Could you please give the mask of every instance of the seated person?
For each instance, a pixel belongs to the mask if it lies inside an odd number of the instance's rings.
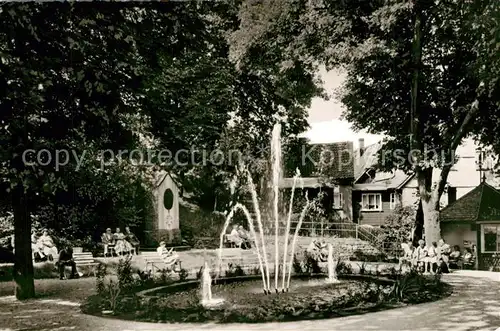
[[[114,235],[115,244],[115,248],[114,249],[117,255],[126,255],[130,253],[133,249],[132,245],[126,240],[126,236],[123,232],[122,234],[120,228],[116,228],[116,231]]]
[[[247,232],[241,224],[238,229],[238,236],[241,238],[242,242],[240,247],[243,249],[250,249],[251,247],[251,241],[250,237]]]
[[[101,237],[101,241],[104,247],[104,255],[105,257],[109,254],[113,255],[110,252],[110,248],[115,246],[115,241],[111,228],[107,228],[105,233],[103,233]]]
[[[168,267],[173,266],[176,271],[179,267],[180,258],[178,254],[174,251],[173,252],[174,247],[170,249],[166,248],[166,243],[163,241],[161,241],[157,250],[158,255],[160,256]]]
[[[132,254],[138,254],[139,246],[140,243],[137,237],[131,232],[129,227],[127,226],[125,229],[126,242],[127,241],[128,241],[132,247]]]
[[[31,241],[32,253],[34,262],[38,262],[47,260],[47,256],[44,253],[36,234],[37,233],[33,231],[32,235],[31,236]]]
[[[419,245],[413,252],[413,265],[419,269],[420,271],[427,272],[428,258],[428,251],[426,247],[425,246],[425,241],[421,239],[418,243]]]
[[[231,233],[227,236],[229,241],[237,247],[241,247],[243,240],[240,236],[238,230],[238,225],[236,224],[234,225],[233,225]]]
[[[53,239],[49,235],[47,230],[44,230],[41,237],[38,240],[38,245],[40,249],[43,253],[49,260],[50,261],[52,261],[58,257],[58,252],[57,248],[54,243]]]
[[[69,247],[65,247],[60,251],[59,256],[59,258],[56,264],[57,264],[59,271],[60,278],[61,280],[65,279],[64,270],[65,270],[65,266],[71,266],[71,274],[70,279],[78,278],[79,274],[77,273],[76,264],[73,258],[73,252],[72,248],[68,246]]]
[[[428,249],[427,263],[428,263],[428,270],[432,273],[434,273],[438,271],[438,249],[437,244],[436,242],[432,242],[432,244]]]
[[[449,268],[451,269],[455,269],[459,268],[461,257],[460,247],[457,245],[456,244],[453,248],[453,251],[450,253],[449,258]]]
[[[410,240],[406,243],[402,243],[401,246],[403,250],[403,255],[400,259],[400,265],[410,265],[411,268],[411,266],[413,251],[413,246],[411,240]]]
[[[466,248],[464,253],[463,260],[463,268],[467,268],[467,269],[475,267],[474,266],[474,256],[472,252],[471,248]]]
[[[449,244],[448,244],[442,239],[440,239],[438,245],[438,252],[439,260],[438,262],[440,270],[443,273],[449,273],[449,261],[451,252],[451,248]]]

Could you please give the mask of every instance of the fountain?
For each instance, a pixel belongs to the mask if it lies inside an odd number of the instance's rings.
[[[327,283],[337,283],[338,281],[336,273],[336,267],[334,263],[333,252],[333,245],[330,243],[328,247],[328,259],[327,257],[328,274]]]
[[[306,203],[300,215],[291,244],[291,258],[288,262],[289,250],[289,235],[296,187],[300,180],[300,171],[297,169],[293,178],[293,182],[288,209],[288,216],[286,220],[286,229],[283,252],[281,283],[281,287],[279,287],[280,267],[279,216],[279,189],[281,177],[281,125],[277,124],[273,127],[271,142],[272,182],[273,196],[274,236],[275,253],[274,262],[274,290],[276,293],[289,291],[293,264],[293,257],[295,253],[295,248],[301,226],[306,215],[312,204],[308,199],[306,193]],[[257,193],[249,169],[241,166],[242,171],[238,169],[238,172],[245,172],[248,188],[250,192],[255,213],[255,221],[258,227],[259,237],[254,229],[254,221],[246,207],[240,203],[232,204],[220,235],[220,241],[218,259],[218,270],[217,277],[220,277],[221,269],[222,253],[224,238],[227,229],[237,210],[241,210],[245,216],[250,232],[255,241],[255,248],[258,258],[259,264],[259,268],[262,278],[262,287],[265,294],[271,294],[270,267],[267,254],[261,214]],[[230,188],[232,193],[235,190],[233,181]],[[333,256],[331,265],[333,265]],[[333,279],[337,279],[333,275]]]
[[[206,308],[210,308],[218,306],[224,302],[224,300],[219,298],[220,299],[214,299],[212,296],[211,286],[212,280],[210,273],[210,268],[209,270],[208,262],[205,262],[201,282],[201,304]]]
[[[306,202],[300,214],[290,245],[289,241],[295,189],[301,183],[300,172],[297,170],[294,176],[286,221],[286,231],[280,239],[285,241],[280,243],[278,201],[281,160],[280,141],[280,126],[276,125],[273,130],[272,143],[272,183],[273,187],[272,207],[275,232],[274,237],[275,252],[266,252],[266,239],[272,239],[264,235],[264,228],[256,189],[248,168],[238,168],[237,175],[246,178],[255,214],[255,220],[244,205],[233,200],[230,205],[220,236],[216,282],[212,282],[209,265],[206,259],[201,276],[201,284],[197,281],[189,281],[148,290],[150,294],[160,298],[162,307],[169,307],[168,320],[183,321],[197,321],[201,318],[218,321],[262,321],[262,311],[272,311],[272,318],[279,320],[288,318],[290,304],[301,305],[297,310],[302,318],[309,318],[313,315],[323,316],[324,310],[331,311],[332,306],[311,309],[309,301],[317,300],[318,294],[328,302],[334,302],[345,293],[353,293],[361,288],[360,282],[366,283],[365,279],[338,281],[336,273],[336,266],[333,245],[328,246],[328,277],[321,275],[296,275],[291,288],[292,271],[296,247],[299,243],[299,232],[306,216],[313,205],[306,192]],[[255,242],[252,248],[258,257],[258,270],[261,276],[220,277],[224,238],[226,231],[237,211],[242,212],[248,225],[249,231]],[[197,305],[211,311],[207,314],[194,312]],[[270,299],[261,295],[262,291],[266,294],[286,292]],[[230,189],[233,196],[236,186],[236,178],[230,184]],[[338,310],[345,308],[342,299]],[[281,244],[284,252],[280,255]],[[274,275],[274,284],[270,283]],[[211,295],[213,290],[216,298]],[[298,318],[294,313],[293,319]],[[201,294],[201,300],[197,300]]]

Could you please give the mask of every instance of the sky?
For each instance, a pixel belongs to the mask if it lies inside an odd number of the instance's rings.
[[[345,76],[343,73],[337,70],[328,72],[322,67],[320,74],[324,82],[324,86],[327,92],[330,96],[330,100],[326,101],[320,98],[313,99],[310,109],[308,111],[308,121],[311,127],[309,130],[302,135],[310,139],[312,143],[327,143],[345,141],[352,141],[354,144],[354,148],[357,148],[359,138],[365,139],[365,145],[369,145],[378,141],[383,137],[379,135],[368,134],[365,132],[355,132],[351,129],[351,125],[347,122],[339,119],[343,111],[343,107],[339,101],[333,96],[333,92],[340,87]]]

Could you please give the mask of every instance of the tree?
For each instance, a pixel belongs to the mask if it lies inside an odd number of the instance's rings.
[[[2,88],[1,138],[2,142],[2,177],[9,187],[14,215],[16,249],[14,273],[17,299],[26,299],[34,296],[33,269],[30,244],[31,222],[29,215],[31,201],[37,192],[53,192],[59,187],[64,187],[64,177],[59,175],[53,159],[43,158],[44,166],[36,167],[27,164],[24,152],[29,149],[37,150],[46,149],[53,153],[56,149],[70,150],[82,144],[96,148],[128,147],[133,141],[133,133],[125,127],[127,123],[127,114],[133,113],[133,107],[123,99],[133,86],[138,64],[135,47],[128,36],[130,26],[126,14],[107,6],[87,8],[70,4],[40,4],[33,6],[18,4],[8,4],[1,7],[0,19],[2,26],[0,33]],[[75,166],[74,161],[68,167]]]
[[[498,94],[491,93],[478,69],[484,62],[483,51],[491,55],[493,50],[487,37],[478,43],[474,37],[479,31],[470,28],[472,23],[483,19],[481,15],[486,14],[486,22],[492,27],[495,11],[484,8],[498,7],[498,1],[484,1],[479,4],[459,1],[403,0],[380,0],[374,1],[325,2],[317,6],[312,2],[276,2],[262,1],[254,5],[242,6],[242,20],[239,36],[249,35],[249,38],[241,38],[237,54],[243,59],[255,49],[263,48],[282,51],[275,60],[284,64],[294,59],[301,59],[333,66],[342,65],[348,74],[341,93],[341,99],[346,108],[344,118],[353,123],[355,127],[373,133],[384,133],[393,138],[385,142],[380,154],[379,167],[386,169],[400,168],[415,174],[419,184],[419,194],[422,200],[425,233],[427,244],[440,238],[440,230],[438,221],[439,201],[446,186],[448,175],[454,163],[454,153],[463,139],[473,135],[485,142],[495,142],[485,136],[497,128],[497,123],[491,120],[498,108]],[[433,176],[434,169],[440,169],[437,177]],[[257,14],[261,10],[267,14]]]
[[[393,213],[387,217],[385,221],[378,239],[385,249],[389,245],[395,245],[400,246],[400,244],[405,243],[412,239],[415,228],[415,222],[414,222],[416,210],[413,206],[397,206]],[[391,248],[399,249],[399,247],[394,247]]]
[[[151,103],[162,109],[171,109],[171,103],[161,104],[148,86],[163,52],[152,52],[145,40],[160,40],[168,48],[190,36],[190,32],[174,29],[179,22],[189,23],[196,13],[192,6],[169,5],[160,7],[156,4],[142,6],[106,4],[90,7],[80,4],[61,3],[30,6],[19,4],[8,4],[1,7],[0,18],[2,23],[0,49],[2,60],[0,67],[2,92],[0,122],[2,178],[11,197],[14,214],[16,251],[15,276],[17,298],[22,299],[34,297],[33,272],[30,241],[31,224],[29,214],[35,207],[37,192],[50,194],[65,191],[79,169],[79,163],[72,159],[61,169],[55,163],[55,159],[23,160],[24,152],[30,149],[37,151],[46,149],[54,155],[56,150],[66,150],[80,156],[86,151],[90,162],[89,171],[92,176],[99,168],[91,168],[98,162],[109,161],[99,152],[110,148],[116,156],[118,150],[140,148],[144,125],[149,123]],[[27,165],[26,161],[35,161],[34,165]]]
[[[305,121],[305,108],[310,99],[319,90],[307,75],[304,79],[300,62],[283,72],[275,66],[264,73],[258,71],[266,66],[259,64],[239,70],[228,59],[229,46],[224,34],[233,29],[237,20],[235,4],[190,2],[161,4],[100,4],[91,7],[73,3],[27,5],[21,4],[5,4],[0,9],[0,70],[1,74],[0,153],[2,184],[11,199],[10,205],[14,212],[16,255],[15,269],[16,295],[20,300],[35,296],[30,241],[31,223],[29,214],[45,203],[56,213],[62,202],[58,197],[77,192],[85,202],[79,207],[74,199],[69,202],[68,216],[77,212],[88,213],[90,204],[100,209],[106,203],[116,206],[128,194],[126,180],[141,184],[134,172],[147,176],[151,173],[127,160],[101,170],[96,164],[108,163],[119,151],[150,148],[167,149],[174,152],[194,146],[210,150],[216,147],[233,110],[239,137],[247,136],[258,141],[271,126],[270,116],[279,111],[288,114],[287,129],[301,131]],[[30,149],[37,151],[47,149],[54,157],[55,150],[69,150],[70,156],[87,154],[85,168],[72,157],[62,169],[52,160],[23,159],[24,152]],[[176,173],[184,180],[192,167],[163,162],[156,156],[152,161],[159,167]],[[100,185],[99,181],[109,181],[124,180],[118,185]],[[106,200],[96,197],[117,190]],[[136,211],[130,210],[127,217],[137,219]],[[105,155],[100,151],[110,149],[113,155]],[[206,174],[219,172],[201,171]]]

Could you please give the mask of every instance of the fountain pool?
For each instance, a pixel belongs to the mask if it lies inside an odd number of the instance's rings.
[[[200,322],[211,321],[224,323],[229,322],[256,323],[263,322],[297,320],[333,317],[346,314],[355,307],[360,307],[364,304],[371,306],[379,301],[378,295],[383,287],[388,290],[392,287],[393,282],[389,280],[356,276],[352,275],[341,277],[341,280],[334,283],[326,283],[324,275],[294,276],[289,292],[272,295],[262,295],[261,276],[250,276],[227,278],[222,278],[213,283],[211,287],[213,298],[225,298],[215,306],[203,306],[203,291],[200,291],[200,283],[196,281],[185,282],[146,291],[139,296],[161,303],[161,312],[157,313],[162,315],[166,321],[175,322]]]

